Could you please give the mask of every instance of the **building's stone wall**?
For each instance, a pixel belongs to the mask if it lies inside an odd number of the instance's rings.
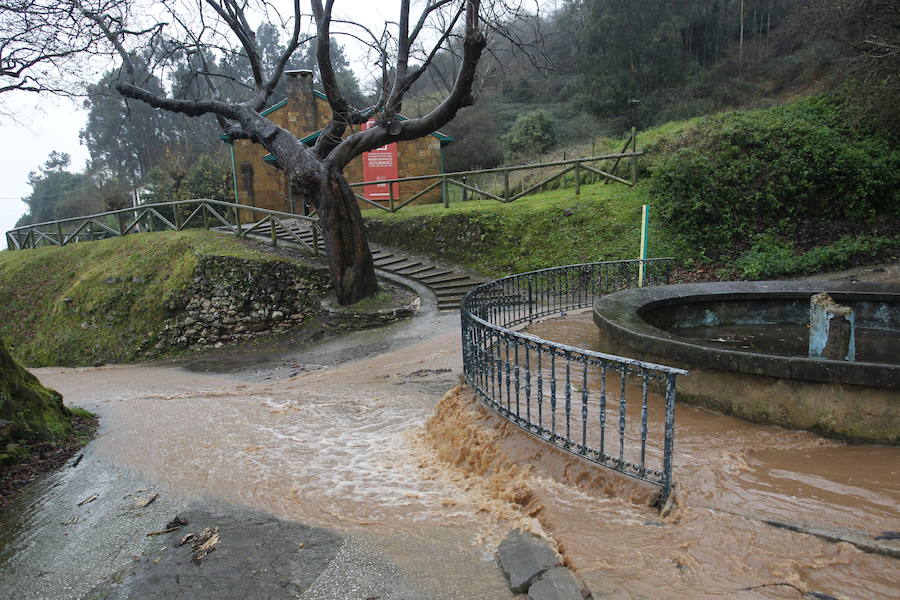
[[[304,213],[302,198],[291,198],[284,171],[262,160],[269,153],[263,147],[247,140],[236,140],[233,147],[239,203],[247,205],[288,212]],[[326,100],[312,90],[312,78],[294,75],[289,78],[289,96],[285,105],[273,111],[267,115],[274,123],[287,129],[299,137],[303,137],[321,129],[326,126],[331,114],[331,109]],[[418,139],[398,143],[398,168],[400,177],[407,177],[436,174],[442,172],[440,140],[431,135]],[[437,180],[424,181],[404,182],[398,185],[397,203],[406,200]],[[362,155],[351,161],[343,171],[350,183],[364,181]],[[439,186],[414,201],[415,204],[441,202],[441,190]],[[252,189],[248,184],[247,167],[252,171]],[[247,210],[242,221],[255,220]],[[369,203],[359,201],[362,209],[373,208]],[[358,186],[355,191],[362,196],[363,189]]]

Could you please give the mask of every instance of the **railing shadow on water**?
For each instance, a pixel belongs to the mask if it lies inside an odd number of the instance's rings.
[[[573,265],[528,272],[488,282],[471,290],[463,299],[461,310],[462,345],[465,379],[488,407],[528,432],[572,454],[661,488],[657,504],[664,505],[672,490],[676,377],[688,373],[682,369],[596,352],[543,339],[511,328],[545,317],[592,306],[601,295],[643,284],[668,284],[672,259],[649,259],[644,261],[643,280],[639,282],[641,260],[613,261]]]
[[[42,246],[63,246],[73,243],[117,237],[147,231],[179,231],[189,228],[213,228],[242,237],[251,234],[269,236],[273,245],[277,245],[280,234],[318,255],[321,232],[318,218],[211,199],[191,199],[187,200],[148,204],[95,214],[26,225],[6,232],[8,250],[32,249]],[[286,224],[287,220],[300,221],[312,234],[311,241],[299,236],[296,228]]]

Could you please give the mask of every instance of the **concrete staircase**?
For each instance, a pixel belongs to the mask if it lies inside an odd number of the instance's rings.
[[[409,257],[399,252],[372,245],[370,245],[374,262],[376,268],[414,280],[424,285],[433,291],[437,297],[439,310],[459,310],[461,300],[465,293],[482,281],[449,268],[415,258]],[[291,229],[293,234],[311,246],[313,245],[313,233],[305,222],[284,222]],[[279,228],[276,232],[278,244],[295,248],[303,248],[291,235]],[[247,237],[271,243],[271,237],[266,228],[247,234]],[[320,237],[318,241],[320,252],[324,253],[324,243]]]

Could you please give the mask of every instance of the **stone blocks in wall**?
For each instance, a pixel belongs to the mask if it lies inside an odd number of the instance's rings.
[[[190,289],[182,299],[170,308],[177,313],[167,324],[156,349],[160,350],[168,346],[195,348],[212,346],[217,347],[240,340],[246,340],[264,334],[285,331],[301,324],[311,316],[318,315],[320,299],[330,291],[330,280],[326,269],[285,261],[256,261],[231,257],[202,257],[196,268]]]

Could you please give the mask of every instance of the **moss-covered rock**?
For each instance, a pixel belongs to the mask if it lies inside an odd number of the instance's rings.
[[[43,386],[38,379],[19,365],[9,353],[4,343],[0,340],[0,464],[10,464],[18,462],[28,457],[28,452],[23,443],[54,441],[68,436],[72,430],[69,412],[63,404],[62,397],[59,393]]]

